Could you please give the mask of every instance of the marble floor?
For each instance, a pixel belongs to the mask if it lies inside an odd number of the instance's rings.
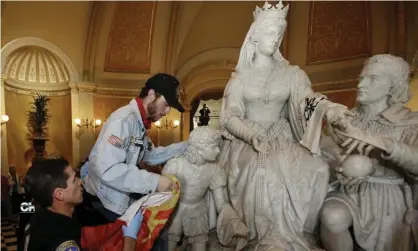
[[[2,218],[1,223],[1,251],[13,251],[17,250],[17,239],[16,235],[15,226],[11,224],[8,220],[3,220]]]

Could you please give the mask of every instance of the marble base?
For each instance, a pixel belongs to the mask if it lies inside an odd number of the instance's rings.
[[[209,234],[209,239],[207,243],[207,250],[205,251],[235,251],[235,248],[231,247],[223,247],[219,242],[216,233],[216,229],[212,229]],[[306,239],[313,248],[313,250],[320,251],[318,250],[323,250],[321,246],[319,241],[314,235],[305,233],[305,235],[304,235]],[[187,242],[185,242],[175,251],[191,251],[190,246]]]
[[[212,229],[209,234],[209,239],[207,243],[207,250],[205,251],[235,251],[235,248],[233,248],[223,247],[219,242],[216,233],[216,229]],[[182,242],[184,243],[180,246],[178,248],[176,251],[189,251],[191,250],[190,247],[187,242]]]

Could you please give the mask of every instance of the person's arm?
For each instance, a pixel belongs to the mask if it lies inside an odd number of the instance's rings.
[[[384,141],[388,155],[382,157],[386,159],[392,161],[409,173],[415,176],[418,176],[418,146],[406,144],[402,142],[399,142],[389,138],[385,138]]]
[[[128,226],[123,225],[122,227],[124,239],[123,251],[134,251],[135,249],[139,231],[141,227],[143,219],[142,211],[138,211]]]
[[[125,192],[146,194],[151,192],[155,192],[159,181],[160,175],[148,172],[148,171],[139,169],[135,164],[126,164],[127,150],[130,144],[129,137],[129,124],[122,119],[110,121],[106,127],[99,145],[97,149],[97,157],[89,161],[89,168],[95,169],[95,172],[89,172],[89,175],[98,174],[103,183],[111,187]]]
[[[158,165],[162,164],[166,162],[170,159],[185,152],[187,149],[188,145],[188,141],[182,141],[184,142],[176,143],[172,144],[166,147],[160,147],[154,148],[150,150],[146,149],[144,156],[143,161],[150,165]]]
[[[136,246],[137,240],[130,237],[124,237],[123,251],[134,251],[136,250]]]
[[[230,200],[224,195],[228,195],[224,192],[227,181],[227,180],[225,172],[223,168],[216,164],[210,165],[211,166],[209,167],[213,169],[213,174],[209,189],[211,190],[213,195],[215,204],[216,210],[218,214],[220,213],[225,203],[226,203]]]

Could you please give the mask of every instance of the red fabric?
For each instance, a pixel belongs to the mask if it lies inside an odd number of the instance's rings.
[[[142,100],[138,97],[136,97],[136,100],[143,122],[144,125],[147,130],[151,128],[151,121],[147,119],[145,109]]]
[[[118,251],[123,249],[123,238],[122,225],[124,225],[123,221],[118,220],[115,222],[104,225],[91,227],[82,227],[81,245],[83,250],[90,251]]]
[[[170,199],[164,202],[159,206],[146,207],[143,212],[143,219],[137,240],[136,251],[150,251],[152,248],[155,241],[158,237],[162,229],[170,217],[179,199],[180,185],[179,181],[174,177],[172,177],[173,181],[177,184],[177,189],[174,190],[174,196]],[[123,249],[123,233],[122,226],[126,223],[118,219],[116,222],[104,225],[91,227],[82,227],[81,242],[83,251],[118,251]]]

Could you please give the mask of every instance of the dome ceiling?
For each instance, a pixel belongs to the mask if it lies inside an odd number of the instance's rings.
[[[68,89],[69,79],[69,74],[63,62],[54,54],[48,50],[41,47],[33,46],[25,46],[14,51],[7,59],[3,74],[6,78],[7,84],[17,88],[57,91],[60,90]]]

